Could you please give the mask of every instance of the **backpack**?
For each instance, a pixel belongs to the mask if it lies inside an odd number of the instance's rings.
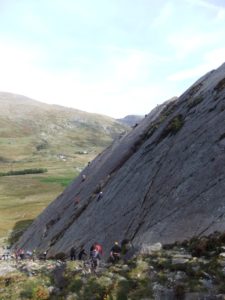
[[[102,248],[102,246],[98,244],[95,245],[95,249],[98,253],[102,254],[103,253]]]

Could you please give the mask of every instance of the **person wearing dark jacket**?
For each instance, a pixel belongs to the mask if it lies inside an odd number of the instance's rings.
[[[110,253],[110,257],[112,262],[116,262],[119,261],[121,253],[121,247],[119,246],[117,241],[116,241],[111,249]]]
[[[74,247],[72,247],[70,251],[70,257],[71,261],[76,260],[76,252]]]
[[[87,256],[87,254],[83,246],[80,248],[80,251],[78,255],[78,259],[81,260],[85,260],[85,259]]]

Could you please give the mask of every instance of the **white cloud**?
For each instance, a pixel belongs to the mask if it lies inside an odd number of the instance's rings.
[[[204,54],[202,62],[198,65],[192,68],[180,71],[173,74],[168,77],[168,80],[173,81],[180,81],[193,78],[194,79],[196,79],[202,76],[206,73],[212,70],[218,68],[224,61],[225,63],[225,47],[222,48],[214,49]]]
[[[224,62],[225,62],[225,44],[224,47],[220,48],[216,48],[208,52],[204,55],[204,60],[210,64],[208,65],[214,65],[214,68],[216,68],[216,67]]]
[[[172,2],[167,2],[162,8],[160,11],[159,15],[153,20],[152,25],[154,27],[156,27],[164,25],[172,15],[174,10],[174,6],[173,6]]]
[[[215,2],[216,1],[212,2],[205,0],[187,0],[185,1],[193,6],[198,6],[202,8],[212,12],[215,13],[216,19],[218,21],[224,21],[225,19],[225,8],[221,5],[215,3]]]
[[[55,94],[58,101],[61,96],[61,102],[63,99],[63,91],[71,90],[71,88],[79,84],[79,73],[73,72],[64,72],[48,71],[37,66],[39,61],[43,60],[44,53],[35,48],[18,45],[8,41],[1,41],[0,56],[0,63],[1,67],[0,72],[0,90],[3,91],[18,93],[35,98],[38,100],[47,100],[49,96],[54,102]]]
[[[184,31],[175,33],[168,36],[167,40],[168,44],[174,48],[174,51],[176,59],[184,59],[190,55],[190,54],[195,53],[202,48],[213,45],[215,43],[219,40],[221,40],[221,32],[207,32],[199,31],[196,29],[190,27],[186,32]]]
[[[139,77],[143,67],[144,60],[144,56],[140,53],[135,53],[135,52],[124,58],[120,60],[116,59],[113,65],[114,65],[114,79],[120,82],[123,81],[124,82],[135,80]]]
[[[115,0],[110,7],[102,0],[94,2],[90,0],[86,2],[51,0],[44,6],[34,0],[20,0],[23,5],[17,4],[15,9],[11,10],[14,6],[10,6],[6,12],[0,12],[3,18],[0,34],[0,90],[23,94],[41,101],[69,106],[88,111],[97,112],[115,116],[122,116],[129,113],[146,113],[155,105],[175,95],[192,79],[194,80],[221,64],[225,59],[225,28],[223,23],[225,19],[225,11],[218,1],[195,0],[177,1],[179,0],[158,1],[151,5],[145,0],[135,5],[127,0],[121,5],[119,0]],[[87,12],[87,5],[90,1],[91,6]],[[6,35],[8,39],[1,38]],[[45,0],[40,0],[43,5]]]
[[[40,52],[35,49],[34,47],[29,46],[29,47],[21,45],[16,44],[9,41],[1,40],[0,43],[1,44],[0,51],[0,56],[1,68],[3,67],[1,66],[10,67],[14,67],[15,65],[15,69],[18,65],[20,66],[24,64],[24,63],[28,64],[32,61],[39,59],[40,55]]]
[[[112,52],[109,58],[109,62],[108,71],[112,75],[108,77],[114,82],[117,82],[118,85],[122,85],[124,86],[130,83],[133,83],[143,81],[152,74],[153,66],[167,61],[167,58],[162,56],[156,55],[150,52],[137,50],[133,49],[123,49],[122,52]]]
[[[225,19],[225,9],[223,8],[222,10],[222,8],[218,11],[217,16],[217,21],[220,22],[224,21]]]
[[[205,73],[210,70],[207,64],[202,64],[196,67],[180,71],[173,74],[168,77],[168,80],[175,81],[182,81],[187,79],[199,77],[203,75]]]
[[[155,60],[155,56],[147,52],[137,51],[133,49],[126,49],[122,55],[113,58],[107,64],[106,68],[110,67],[105,75],[95,78],[89,78],[84,73],[80,74],[76,69],[64,71],[53,71],[41,68],[41,65],[37,66],[37,62],[46,56],[37,49],[23,47],[19,45],[4,41],[0,51],[0,90],[21,94],[38,100],[53,104],[58,104],[88,111],[111,115],[117,117],[121,117],[129,113],[135,113],[142,114],[146,113],[156,104],[165,99],[166,95],[159,86],[148,83],[143,83],[144,77],[147,81],[149,71],[149,67]]]
[[[186,0],[186,2],[194,6],[201,6],[199,7],[206,8],[212,10],[217,10],[221,7],[219,6],[214,4],[206,0]]]

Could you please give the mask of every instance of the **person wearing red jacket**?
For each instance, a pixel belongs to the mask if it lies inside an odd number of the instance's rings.
[[[91,247],[90,250],[90,256],[92,263],[94,272],[99,265],[100,261],[101,258],[100,255],[104,255],[103,254],[102,246],[99,244],[95,242]]]

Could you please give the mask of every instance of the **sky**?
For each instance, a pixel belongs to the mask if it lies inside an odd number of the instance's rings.
[[[225,61],[225,0],[82,0],[0,0],[0,91],[17,93],[43,102],[71,107],[86,111],[108,115],[117,118],[123,117],[129,114],[146,114],[157,105],[174,96],[179,96],[200,77],[209,71],[218,67]]]

